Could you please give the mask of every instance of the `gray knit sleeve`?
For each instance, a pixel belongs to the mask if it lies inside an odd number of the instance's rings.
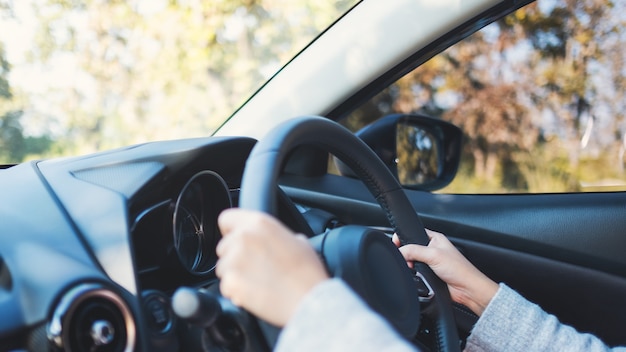
[[[528,301],[516,292],[504,284],[500,284],[500,288],[474,327],[467,343],[465,351],[470,352],[488,352],[505,351],[509,352],[522,351],[528,352],[537,351],[588,351],[592,352],[601,351],[626,351],[626,348],[620,347],[612,349],[606,346],[601,340],[590,334],[580,333],[571,327],[560,323],[556,317],[545,312],[538,306]]]
[[[304,298],[294,315],[280,334],[275,351],[305,351],[368,351],[377,352],[382,351],[403,352],[416,351],[415,347],[400,336],[387,321],[373,311],[340,279],[330,279],[318,285]]]

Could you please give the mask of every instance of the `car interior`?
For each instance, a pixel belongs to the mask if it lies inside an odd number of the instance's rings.
[[[424,265],[412,273],[391,249],[390,235],[396,233],[407,243],[428,243],[424,228],[444,233],[473,264],[496,282],[503,282],[577,330],[595,335],[610,346],[626,345],[626,235],[626,192],[509,193],[505,194],[453,193],[438,192],[453,181],[459,170],[466,136],[460,126],[420,112],[384,114],[354,133],[345,127],[348,115],[384,89],[452,44],[523,6],[527,2],[505,1],[476,9],[443,34],[407,54],[348,93],[325,102],[315,115],[256,122],[270,131],[261,137],[239,128],[247,116],[275,111],[258,103],[275,93],[268,83],[213,136],[146,143],[80,156],[30,161],[0,169],[0,351],[267,351],[274,346],[281,330],[234,306],[219,294],[215,247],[221,236],[216,222],[220,211],[234,206],[272,213],[295,232],[305,234],[328,261],[330,271],[343,278],[417,347],[426,351],[460,351],[478,318],[467,308],[451,302],[445,285]],[[188,315],[177,307],[176,300],[198,300],[198,308]],[[406,321],[393,315],[399,308],[413,312]],[[386,275],[372,275],[379,259]],[[382,242],[380,253],[367,251]]]

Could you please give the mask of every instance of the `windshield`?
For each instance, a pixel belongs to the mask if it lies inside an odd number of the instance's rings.
[[[28,0],[0,0],[0,164],[16,163],[35,158],[81,154],[149,141],[204,136],[210,135],[238,106],[300,50],[354,4],[355,0],[302,1],[250,0],[132,0],[128,1]]]

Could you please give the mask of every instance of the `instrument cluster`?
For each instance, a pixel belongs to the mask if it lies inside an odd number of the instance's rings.
[[[202,171],[193,175],[174,196],[150,207],[137,216],[131,228],[138,282],[142,290],[153,289],[169,292],[182,285],[190,285],[209,281],[215,278],[214,270],[217,259],[215,248],[221,237],[217,222],[217,218],[221,211],[232,206],[230,191],[221,176],[212,171]]]

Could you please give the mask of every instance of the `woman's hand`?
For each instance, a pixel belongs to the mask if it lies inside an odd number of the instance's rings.
[[[481,272],[469,262],[443,234],[429,230],[426,230],[430,240],[428,246],[413,244],[406,245],[398,248],[411,268],[414,261],[422,262],[428,265],[441,279],[447,283],[451,297],[456,302],[464,305],[480,316],[497,291],[498,285]],[[395,234],[392,239],[396,246],[400,246],[399,238]]]
[[[219,215],[218,222],[223,237],[216,249],[219,258],[216,269],[217,276],[221,279],[220,284],[221,293],[235,304],[246,309],[258,317],[278,326],[284,326],[295,311],[302,298],[315,286],[329,277],[324,266],[304,235],[296,235],[274,218],[261,212],[238,209],[227,209]]]

